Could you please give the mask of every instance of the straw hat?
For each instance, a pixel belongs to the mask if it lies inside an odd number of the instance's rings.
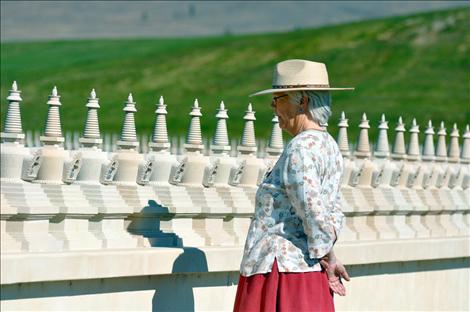
[[[250,96],[254,96],[284,91],[283,92],[301,90],[354,90],[354,88],[348,87],[338,87],[334,88],[329,85],[328,75],[326,67],[324,63],[314,62],[306,60],[296,59],[291,59],[278,63],[275,68],[273,75],[273,88],[260,91],[250,95]]]

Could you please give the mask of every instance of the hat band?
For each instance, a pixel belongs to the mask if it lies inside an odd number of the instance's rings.
[[[296,88],[328,88],[330,87],[329,84],[308,84],[306,85],[273,85],[272,88],[275,89],[279,89]]]

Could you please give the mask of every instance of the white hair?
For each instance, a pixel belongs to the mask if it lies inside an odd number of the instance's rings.
[[[296,103],[294,104],[300,105],[303,96],[307,96],[308,100],[308,108],[309,114],[306,115],[312,120],[316,122],[321,126],[326,126],[329,118],[332,114],[331,109],[331,95],[329,91],[309,90],[303,90],[299,91],[287,92],[291,103]]]

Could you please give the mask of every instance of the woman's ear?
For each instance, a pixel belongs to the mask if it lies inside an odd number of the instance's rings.
[[[303,95],[300,100],[300,102],[297,108],[297,113],[303,113],[307,111],[307,105],[308,107],[307,97]]]

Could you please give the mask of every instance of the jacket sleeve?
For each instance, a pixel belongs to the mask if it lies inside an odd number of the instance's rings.
[[[330,214],[330,221],[333,225],[335,230],[336,236],[334,243],[336,242],[340,234],[343,227],[343,224],[344,214],[342,211],[342,206],[339,187],[338,186],[338,190],[336,194],[335,201],[333,208]]]
[[[337,187],[335,190],[336,193],[334,205],[332,206],[331,221],[334,226],[336,234],[336,238],[335,243],[338,238],[340,234],[343,227],[343,223],[345,216],[342,211],[341,190],[342,179],[344,168],[344,163],[343,158],[338,147],[337,152],[333,155],[336,155],[335,160],[336,160],[334,168],[336,169],[334,182]]]
[[[334,230],[338,224],[335,226],[333,213],[334,209],[325,205],[320,194],[322,191],[322,184],[321,167],[319,162],[310,149],[299,146],[292,146],[287,152],[285,161],[282,172],[282,178],[286,193],[289,200],[295,211],[301,219],[307,239],[308,249],[310,258],[320,258],[326,255],[330,251],[333,246]]]

